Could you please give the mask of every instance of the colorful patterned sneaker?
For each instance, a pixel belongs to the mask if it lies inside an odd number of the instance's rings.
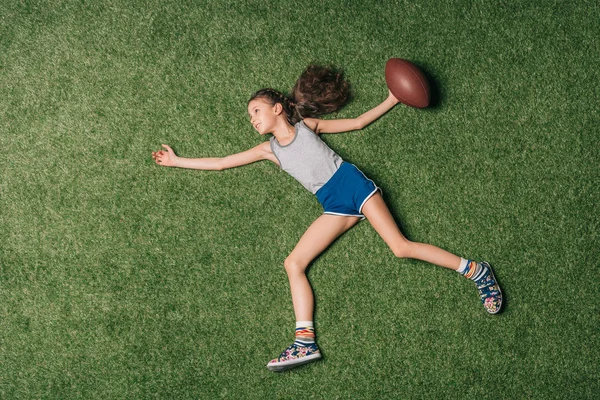
[[[267,368],[271,371],[278,372],[284,371],[310,362],[315,361],[321,358],[321,354],[315,342],[306,346],[301,346],[296,343],[294,343],[284,350],[278,358],[272,360],[267,364]]]
[[[501,310],[502,304],[502,293],[493,273],[491,266],[486,262],[481,262],[482,266],[488,270],[482,278],[475,282],[477,286],[482,303],[488,313],[492,314],[496,314]]]

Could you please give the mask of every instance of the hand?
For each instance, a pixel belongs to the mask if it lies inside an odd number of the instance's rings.
[[[392,94],[391,90],[388,90],[389,94],[388,99],[392,101],[394,105],[398,104],[400,101]]]
[[[158,165],[167,166],[175,166],[178,158],[173,151],[168,145],[162,144],[162,146],[168,151],[161,150],[157,152],[152,152],[152,156],[155,161]]]

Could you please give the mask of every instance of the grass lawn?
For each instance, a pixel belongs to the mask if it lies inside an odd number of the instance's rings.
[[[598,292],[600,211],[599,201],[600,7],[595,1],[288,1],[79,1],[7,0],[0,3],[0,247],[0,399],[214,399],[395,399],[399,398],[462,399],[592,399],[600,393]],[[251,93],[266,86],[289,92],[303,69],[313,61],[342,67],[353,88],[354,101],[330,118],[355,118],[387,97],[383,70],[389,57],[407,58],[423,69],[432,82],[436,103],[422,111],[400,105],[362,131],[323,137],[345,159],[357,165],[382,188],[387,203],[408,239],[434,244],[461,256],[491,262],[506,297],[503,314],[487,316],[471,283],[451,271],[414,260],[396,259],[367,221],[357,225],[315,260],[308,273],[316,296],[316,327],[324,360],[280,375],[269,372],[264,366],[293,340],[294,315],[283,262],[307,227],[323,212],[315,197],[275,165],[266,161],[217,173],[155,166],[150,154],[166,142],[182,157],[219,157],[245,150],[265,140],[249,124],[245,105]]]

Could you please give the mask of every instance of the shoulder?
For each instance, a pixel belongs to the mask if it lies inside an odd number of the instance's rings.
[[[258,152],[266,154],[268,153],[272,153],[272,149],[271,144],[273,141],[274,137],[273,137],[268,141],[263,142],[256,146],[255,147],[254,149]]]
[[[262,143],[258,145],[253,149],[259,153],[260,153],[262,159],[268,160],[273,162],[278,165],[279,165],[279,161],[275,155],[272,148],[272,143],[276,143],[274,141],[275,137],[273,137],[268,141],[262,142]]]
[[[310,130],[314,133],[318,135],[319,133],[318,129],[318,125],[320,120],[316,118],[306,118],[301,121],[297,124],[302,124],[302,123]]]

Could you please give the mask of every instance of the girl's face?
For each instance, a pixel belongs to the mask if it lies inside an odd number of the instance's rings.
[[[262,135],[272,132],[275,128],[280,117],[283,108],[282,108],[281,104],[277,103],[273,106],[258,97],[249,102],[248,107],[248,112],[250,116],[250,121],[254,128]]]

